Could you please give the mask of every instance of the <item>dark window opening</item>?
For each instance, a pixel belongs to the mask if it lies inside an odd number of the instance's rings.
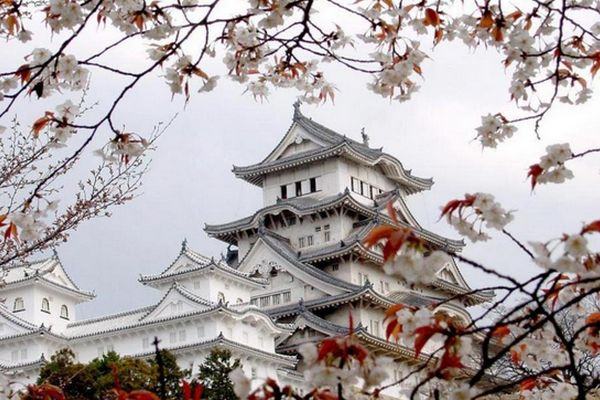
[[[302,183],[301,181],[297,181],[296,183],[295,181],[295,186],[296,196],[301,196],[302,194]]]
[[[282,185],[281,188],[281,199],[287,199],[287,185]]]
[[[317,191],[316,178],[310,178],[310,192],[312,193]]]

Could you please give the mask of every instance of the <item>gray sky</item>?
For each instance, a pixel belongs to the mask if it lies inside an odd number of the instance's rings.
[[[525,177],[528,166],[538,160],[547,144],[569,141],[575,152],[600,145],[597,98],[580,107],[558,105],[542,124],[542,140],[536,140],[529,126],[522,125],[514,138],[496,150],[483,150],[472,139],[482,113],[513,110],[507,92],[508,77],[494,52],[478,51],[474,55],[461,46],[444,44],[435,50],[432,61],[425,62],[422,89],[411,102],[398,104],[376,96],[365,89],[366,78],[334,66],[328,66],[328,73],[339,89],[335,102],[317,107],[303,106],[303,112],[329,127],[358,140],[362,126],[370,136],[372,146],[382,146],[418,176],[433,177],[436,183],[431,191],[409,197],[409,204],[422,224],[433,231],[452,237],[458,237],[443,221],[437,222],[439,207],[448,200],[470,192],[480,191],[493,193],[506,209],[517,209],[515,220],[507,228],[523,240],[552,238],[563,232],[579,230],[581,222],[599,218],[598,189],[599,168],[597,155],[571,163],[577,179],[560,186],[541,186],[532,196]],[[171,100],[167,85],[155,77],[147,80],[124,101],[117,116],[128,129],[143,133],[159,120],[168,120],[175,112],[181,112],[168,132],[160,139],[141,196],[126,205],[116,208],[111,218],[93,220],[84,224],[59,251],[66,268],[81,288],[96,291],[98,298],[80,307],[80,316],[85,317],[137,307],[155,300],[158,293],[137,283],[138,274],[156,273],[168,266],[178,253],[182,238],[187,238],[193,248],[207,255],[218,256],[226,246],[203,233],[204,223],[221,223],[248,215],[261,206],[260,189],[235,178],[230,171],[232,164],[244,165],[261,160],[275,145],[290,125],[295,92],[285,90],[273,93],[267,101],[260,103],[243,93],[243,87],[222,77],[214,93],[194,95],[184,110],[182,98]],[[520,252],[502,236],[488,243],[468,245],[463,253],[503,272],[524,277],[536,270]],[[94,74],[93,99],[104,101],[118,86],[118,81]],[[464,274],[473,286],[494,283],[468,267],[463,267]],[[109,136],[98,139],[94,149],[100,146]],[[129,55],[119,54],[123,59],[136,63]]]

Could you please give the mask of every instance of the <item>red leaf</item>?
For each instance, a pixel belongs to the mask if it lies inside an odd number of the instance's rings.
[[[431,338],[435,334],[441,332],[440,326],[436,325],[429,325],[423,326],[415,329],[415,334],[416,336],[414,344],[415,352],[415,357],[419,357],[420,354],[423,348],[426,344]]]
[[[594,233],[592,232],[600,233],[600,220],[596,220],[588,224],[583,227],[581,233],[582,235],[588,233]]]
[[[491,332],[491,336],[494,337],[499,338],[501,339],[510,334],[510,330],[508,326],[506,325],[502,325],[497,327]]]
[[[520,390],[521,391],[529,391],[533,389],[537,386],[537,382],[536,378],[531,377],[524,380],[519,384]]]
[[[381,225],[373,228],[362,242],[368,247],[371,247],[378,243],[381,239],[388,239],[395,230],[397,229],[389,225]]]
[[[390,200],[390,202],[388,202],[386,206],[389,216],[393,221],[395,224],[399,224],[397,213],[394,207],[393,208],[393,204]]]
[[[129,393],[127,399],[130,400],[160,400],[160,398],[155,394],[149,391],[145,390],[135,390],[130,392]]]
[[[34,135],[34,137],[38,137],[41,131],[47,124],[53,120],[54,114],[51,112],[47,111],[44,116],[38,119],[33,123],[32,127],[32,131]]]
[[[441,20],[437,11],[436,11],[431,8],[426,8],[425,13],[424,25],[429,26],[434,26],[434,27],[440,24]]]
[[[28,64],[23,64],[25,65],[20,66],[15,73],[16,76],[21,80],[21,84],[23,84],[29,81],[31,76],[31,70]]]
[[[529,171],[528,172],[527,177],[531,177],[531,186],[532,190],[534,189],[537,183],[537,180],[539,176],[544,170],[539,164],[534,164],[529,167]]]
[[[488,29],[492,27],[494,23],[494,19],[492,14],[490,10],[485,10],[481,18],[479,23],[479,27],[484,29]]]

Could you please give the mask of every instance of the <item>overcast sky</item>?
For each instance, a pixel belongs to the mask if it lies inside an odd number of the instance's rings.
[[[599,218],[598,194],[599,170],[598,156],[572,162],[576,179],[561,186],[541,186],[532,196],[526,178],[527,167],[542,155],[546,145],[569,140],[575,152],[600,145],[598,114],[600,102],[597,98],[580,107],[558,105],[542,123],[542,140],[537,140],[528,125],[521,126],[515,137],[495,150],[483,150],[473,139],[481,115],[490,112],[513,110],[507,92],[508,78],[495,53],[482,50],[472,54],[461,46],[444,44],[435,50],[432,60],[425,63],[422,89],[410,102],[399,104],[376,96],[366,89],[367,78],[334,66],[328,66],[328,74],[339,90],[334,105],[302,106],[303,113],[345,135],[360,140],[360,128],[365,127],[373,147],[382,146],[419,177],[433,177],[435,184],[430,192],[409,196],[409,204],[420,222],[433,231],[454,238],[458,237],[443,221],[437,222],[440,205],[467,192],[492,192],[507,209],[516,209],[516,218],[507,228],[523,240],[552,238],[562,232],[578,230],[583,221]],[[187,238],[192,248],[206,255],[218,257],[225,249],[225,244],[207,237],[203,231],[204,223],[220,223],[246,216],[262,206],[261,189],[235,178],[231,172],[232,164],[245,165],[259,161],[274,147],[290,125],[295,92],[285,90],[275,92],[262,104],[243,92],[243,87],[222,77],[214,93],[194,95],[184,109],[182,98],[171,100],[167,85],[159,78],[150,78],[125,99],[116,117],[129,130],[145,133],[155,123],[179,113],[169,130],[160,139],[140,197],[115,209],[112,217],[87,222],[58,250],[64,265],[81,288],[96,291],[97,299],[79,307],[80,317],[88,317],[145,305],[157,299],[157,292],[138,283],[138,275],[159,272],[168,266],[178,254],[182,239]],[[487,243],[467,246],[463,253],[501,271],[522,277],[535,272],[535,268],[504,236]],[[105,101],[119,86],[119,82],[96,73],[93,89],[94,100]],[[491,280],[463,265],[462,270],[472,286],[491,284]],[[117,55],[135,66],[136,60],[122,53]],[[109,137],[107,132],[90,151],[98,147]]]

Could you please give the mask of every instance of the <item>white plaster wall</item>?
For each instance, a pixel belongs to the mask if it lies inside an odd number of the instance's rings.
[[[263,183],[263,206],[268,206],[277,203],[277,198],[281,196],[281,185],[286,185],[291,184],[292,186],[288,187],[288,198],[295,196],[295,191],[292,185],[297,181],[306,180],[313,177],[320,177],[317,188],[318,192],[306,195],[304,196],[324,197],[341,192],[344,188],[340,189],[337,168],[337,164],[336,159],[329,159],[327,160],[304,165],[297,168],[287,169],[283,171],[267,175]],[[303,188],[303,192],[308,191]]]
[[[19,297],[23,298],[25,309],[24,311],[16,312],[15,315],[38,326],[43,323],[46,327],[52,326],[53,330],[58,332],[62,332],[68,323],[74,321],[76,317],[75,305],[76,301],[70,296],[58,291],[39,285],[34,284],[18,288],[11,288],[0,291],[0,295],[6,299],[5,303],[9,311],[13,311],[14,300]],[[67,320],[60,317],[61,305],[67,305],[69,313],[69,319]],[[50,307],[50,314],[41,311],[43,298],[48,298]]]

